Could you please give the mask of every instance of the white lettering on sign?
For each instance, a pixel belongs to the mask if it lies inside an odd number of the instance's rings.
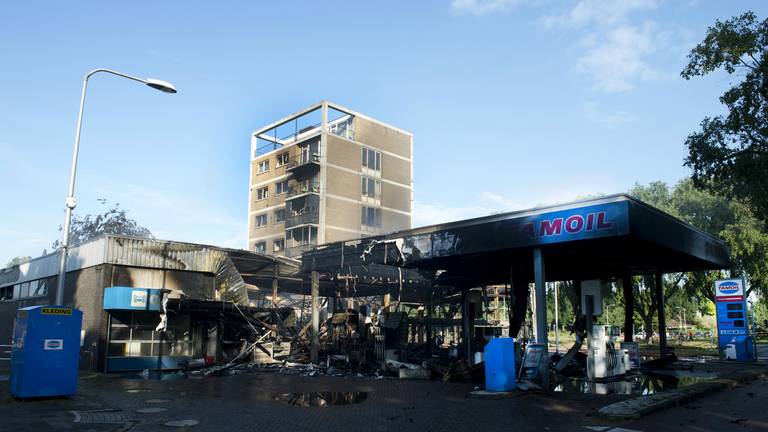
[[[143,290],[133,290],[131,297],[131,302],[130,307],[138,307],[145,308],[147,305],[147,292]]]
[[[44,341],[44,345],[43,349],[47,351],[50,350],[63,350],[63,339],[45,339]]]

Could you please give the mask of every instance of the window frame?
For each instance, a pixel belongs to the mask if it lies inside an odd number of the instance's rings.
[[[270,167],[270,163],[269,159],[264,159],[266,160],[259,161],[257,165],[257,175],[269,172]]]
[[[283,180],[275,183],[275,188],[276,192],[275,193],[276,196],[288,193],[289,188],[288,184],[288,180]],[[282,188],[280,187],[282,184]]]
[[[266,241],[260,241],[255,243],[254,242],[254,247],[253,251],[257,253],[266,253]]]
[[[277,253],[284,252],[285,250],[285,239],[276,239],[274,240],[273,241],[273,253]],[[276,248],[277,244],[281,244],[281,248]]]
[[[255,226],[256,228],[260,228],[266,226],[268,223],[268,218],[266,213],[262,214],[260,214],[256,215],[254,220]]]
[[[381,171],[382,154],[381,151],[376,150],[366,147],[362,147],[361,152],[361,165],[362,169],[377,173],[380,175]],[[370,166],[371,162],[373,166]]]
[[[381,207],[375,207],[362,205],[361,208],[361,226],[368,228],[381,228],[382,224],[381,215]],[[371,216],[373,219],[373,224],[370,224]]]
[[[381,181],[375,178],[370,177],[366,176],[361,176],[361,197],[366,200],[381,201]],[[373,194],[370,193],[371,185],[373,185]]]
[[[269,198],[269,187],[267,186],[263,186],[265,187],[258,188],[256,192],[257,192],[256,197],[256,201],[261,201]]]
[[[275,210],[274,215],[274,219],[275,223],[284,223],[287,217],[287,210],[286,208],[283,208]],[[280,214],[282,214],[282,218],[279,217]]]

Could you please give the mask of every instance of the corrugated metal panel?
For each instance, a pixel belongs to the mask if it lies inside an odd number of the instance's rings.
[[[205,272],[213,272],[222,259],[227,254],[218,249],[200,245],[149,239],[144,239],[106,236],[105,262],[120,265],[143,267]]]
[[[229,300],[244,304],[248,302],[246,285],[238,268],[233,261],[233,257],[247,273],[264,271],[272,275],[272,262],[278,261],[281,272],[298,273],[298,261],[283,259],[242,251],[222,249],[204,245],[158,240],[107,235],[72,248],[69,252],[67,271],[72,271],[107,263],[121,266],[212,273],[216,278],[215,285],[222,299]],[[50,254],[27,263],[0,272],[0,286],[57,275],[59,254]]]
[[[105,238],[98,238],[98,239],[85,243],[73,248],[68,251],[67,268],[67,272],[90,267],[102,264],[104,261],[104,250]],[[54,274],[58,273],[58,267],[57,265]]]

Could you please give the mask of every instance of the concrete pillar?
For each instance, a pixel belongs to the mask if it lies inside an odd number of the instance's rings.
[[[666,330],[665,309],[664,290],[663,281],[663,275],[661,271],[655,271],[655,289],[656,299],[658,307],[659,341],[660,355],[664,357],[667,353],[667,343]]]
[[[622,289],[625,302],[624,329],[624,342],[633,342],[634,332],[633,321],[634,323],[634,295],[632,285],[632,276],[629,274],[625,274],[622,278]]]
[[[319,340],[319,285],[319,273],[315,271],[311,271],[311,330],[310,353],[311,362],[316,364],[318,362]]]
[[[545,266],[544,259],[541,248],[534,248],[534,270],[535,292],[535,309],[534,314],[536,319],[535,330],[535,338],[538,343],[548,344],[548,328],[546,308],[546,289]]]

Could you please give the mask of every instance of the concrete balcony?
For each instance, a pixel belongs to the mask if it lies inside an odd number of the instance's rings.
[[[285,229],[289,229],[296,226],[303,225],[319,225],[319,214],[317,211],[313,211],[295,215],[289,216],[285,219]]]

